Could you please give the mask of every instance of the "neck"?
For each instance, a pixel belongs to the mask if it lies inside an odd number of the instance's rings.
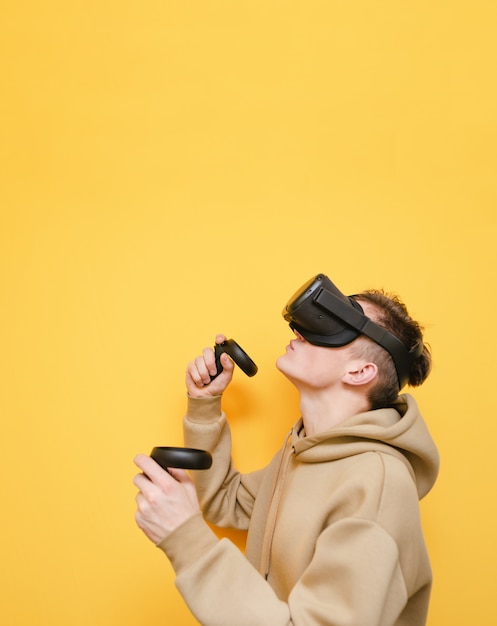
[[[330,429],[338,425],[354,415],[369,410],[370,406],[364,395],[353,390],[342,390],[338,393],[333,393],[328,390],[314,390],[300,389],[300,409],[305,429],[306,436],[311,436]]]

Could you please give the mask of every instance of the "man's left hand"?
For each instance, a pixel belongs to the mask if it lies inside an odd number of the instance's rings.
[[[144,473],[136,475],[133,482],[139,491],[136,497],[137,509],[135,516],[136,522],[150,540],[157,544],[191,517],[200,511],[198,500],[194,484],[185,471],[171,467],[166,471],[147,455],[139,454],[134,459],[135,463]]]

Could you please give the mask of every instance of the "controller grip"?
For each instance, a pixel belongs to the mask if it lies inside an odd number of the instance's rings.
[[[247,376],[252,377],[257,373],[258,369],[257,365],[254,362],[235,340],[231,339],[227,339],[223,343],[214,345],[215,358],[217,373],[210,378],[212,380],[221,373],[223,369],[220,360],[221,354],[226,352]]]

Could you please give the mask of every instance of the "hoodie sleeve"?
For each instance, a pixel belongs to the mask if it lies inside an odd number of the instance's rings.
[[[205,626],[319,626],[393,626],[406,603],[407,595],[399,565],[396,545],[390,536],[378,525],[369,521],[353,519],[343,520],[327,528],[319,539],[314,557],[291,593],[287,603],[280,601],[268,583],[250,564],[236,546],[226,539],[218,540],[199,514],[186,522],[159,545],[169,558],[177,574],[176,585],[194,615]],[[419,616],[419,620],[407,623],[424,624],[423,616]]]
[[[176,573],[176,585],[193,614],[205,626],[242,626],[291,624],[287,605],[279,600],[270,586],[248,561],[239,549],[228,539],[218,539],[199,514],[186,521],[158,545],[169,559]]]
[[[261,470],[243,475],[234,468],[231,458],[231,434],[225,414],[221,410],[221,396],[202,398],[203,399],[188,398],[188,409],[184,421],[184,441],[186,446],[208,450],[213,456],[212,466],[209,470],[190,472],[195,483],[201,507],[206,519],[220,527],[228,527],[246,531],[248,527],[257,491],[264,472]]]

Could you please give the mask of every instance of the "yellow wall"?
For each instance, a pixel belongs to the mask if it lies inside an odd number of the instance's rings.
[[[171,566],[134,525],[133,455],[157,445],[181,445],[185,363],[220,330],[240,341],[261,370],[253,380],[239,372],[225,404],[232,416],[236,459],[244,471],[266,463],[297,414],[296,395],[273,367],[290,334],[279,313],[290,294],[316,272],[326,272],[348,293],[375,286],[398,291],[425,325],[436,361],[432,377],[416,395],[439,444],[443,462],[439,482],[421,506],[435,574],[429,626],[496,624],[496,404],[493,387],[495,375],[497,103],[495,81],[497,5],[489,0],[348,2],[287,0],[64,2],[3,2],[0,18],[1,81],[0,204],[0,312],[1,514],[0,621],[4,626],[140,626],[147,623],[194,624],[174,587]]]

